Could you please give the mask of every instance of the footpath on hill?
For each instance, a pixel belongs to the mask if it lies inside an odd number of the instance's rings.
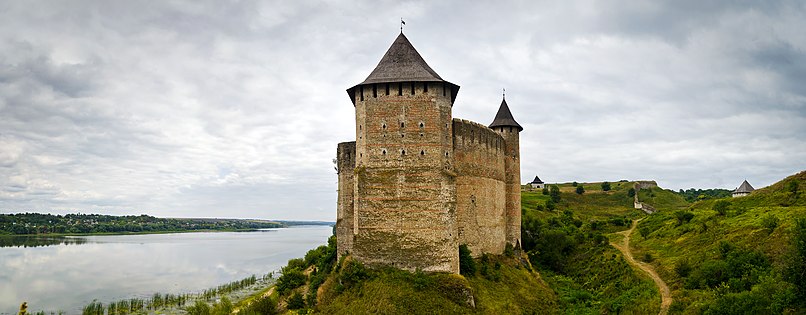
[[[630,249],[629,243],[630,241],[630,237],[637,225],[643,218],[634,221],[632,224],[630,229],[615,233],[617,234],[624,235],[620,245],[611,241],[610,244],[621,252],[630,264],[640,269],[649,274],[657,286],[662,297],[661,306],[659,313],[660,315],[664,315],[668,314],[669,308],[672,302],[671,294],[668,286],[655,271],[651,265],[641,262],[635,260]]]

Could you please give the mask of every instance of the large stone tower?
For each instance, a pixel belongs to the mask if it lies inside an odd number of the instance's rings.
[[[452,118],[452,108],[459,86],[444,80],[427,64],[405,36],[401,33],[365,81],[348,89],[348,94],[355,109],[356,135],[355,141],[340,143],[337,147],[339,187],[336,229],[339,257],[350,255],[355,259],[371,266],[389,266],[410,270],[459,272],[458,246],[465,243],[474,256],[503,253],[507,243],[520,246],[520,191],[519,132],[523,129],[513,118],[507,104],[503,102],[491,127],[465,120]]]
[[[442,79],[435,71],[431,69],[405,36],[401,33],[366,80],[347,91],[355,107],[356,125],[353,219],[352,256],[369,265],[388,265],[413,270],[458,272],[458,260],[455,209],[455,186],[452,171],[452,105],[460,87]]]
[[[516,247],[520,247],[521,241],[521,228],[520,163],[519,134],[523,129],[514,119],[505,99],[503,99],[496,116],[489,127],[495,131],[503,137],[505,141],[505,152],[504,156],[505,166],[506,206],[506,242],[512,244]]]

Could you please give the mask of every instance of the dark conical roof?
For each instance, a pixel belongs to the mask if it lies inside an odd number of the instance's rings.
[[[361,85],[381,83],[410,82],[444,82],[448,84],[452,87],[452,100],[455,99],[459,86],[444,80],[429,66],[404,34],[400,33],[375,68],[365,80],[347,90],[352,101],[354,102],[353,95],[355,88]]]
[[[742,184],[733,192],[735,193],[749,193],[755,190],[745,179]]]
[[[535,176],[534,180],[530,183],[534,183],[538,184],[545,183],[541,180],[540,180],[538,176]]]
[[[510,110],[504,98],[497,113],[493,122],[489,126],[490,128],[497,127],[516,127],[520,131],[524,130],[514,119]]]

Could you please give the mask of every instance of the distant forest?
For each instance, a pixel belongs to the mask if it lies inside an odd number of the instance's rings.
[[[140,215],[118,216],[94,214],[74,214],[58,215],[34,213],[21,213],[19,214],[0,214],[0,234],[24,235],[29,234],[81,234],[104,233],[147,233],[193,231],[202,230],[219,230],[230,231],[285,227],[284,223],[255,220],[229,219],[195,219],[159,218],[147,215]]]
[[[700,200],[715,199],[727,197],[731,196],[732,191],[724,189],[697,189],[691,188],[687,190],[680,189],[677,193],[683,196],[687,201],[692,202]]]

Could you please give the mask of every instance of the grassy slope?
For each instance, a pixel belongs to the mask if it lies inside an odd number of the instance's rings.
[[[486,277],[479,274],[465,278],[459,275],[436,273],[438,274],[413,273],[391,269],[369,270],[367,278],[353,285],[340,287],[338,272],[333,275],[322,285],[319,295],[321,298],[316,310],[326,314],[365,314],[370,313],[393,314],[547,314],[556,313],[557,309],[556,297],[536,272],[531,271],[517,260],[510,258],[499,257],[493,259],[500,262],[500,268],[496,271],[497,277]],[[472,292],[475,303],[475,309],[467,304],[465,292]],[[493,268],[494,264],[490,263],[489,267]]]
[[[584,242],[568,256],[562,272],[553,271],[537,264],[540,272],[559,297],[561,314],[592,314],[609,313],[632,314],[651,314],[657,312],[660,304],[660,297],[654,284],[648,276],[631,268],[618,251],[607,244],[592,244]],[[612,219],[625,218],[633,219],[642,216],[643,212],[633,209],[633,198],[628,196],[628,190],[633,187],[633,182],[613,182],[609,192],[602,191],[600,183],[580,183],[587,191],[581,195],[575,193],[575,188],[570,183],[560,184],[561,199],[554,211],[545,210],[545,203],[550,198],[539,190],[522,192],[522,210],[525,220],[536,219],[546,222],[562,217],[565,210],[571,210],[576,218],[585,223],[579,228],[582,234],[590,233],[591,223],[595,221],[607,222]],[[622,226],[607,224],[599,228],[598,232],[612,232],[627,229],[630,223]]]
[[[714,300],[715,289],[685,289],[686,278],[680,276],[674,269],[676,264],[687,261],[696,269],[705,260],[720,260],[719,242],[726,241],[739,248],[763,252],[776,271],[784,267],[786,254],[791,250],[790,233],[795,217],[806,217],[806,199],[802,190],[806,190],[806,172],[801,172],[769,187],[758,190],[746,197],[719,199],[728,201],[730,205],[725,215],[720,215],[712,208],[718,200],[705,200],[683,208],[693,214],[693,218],[687,223],[678,222],[675,212],[680,211],[681,205],[671,201],[664,204],[655,204],[647,201],[661,211],[641,222],[639,226],[641,233],[634,233],[631,241],[636,257],[642,257],[645,252],[656,258],[653,264],[658,272],[669,285],[676,301],[672,309],[672,313],[700,313],[704,305]],[[778,218],[779,225],[771,230],[765,227],[763,223],[771,217]],[[801,190],[800,194],[794,194],[787,191],[787,185],[793,181],[797,182]]]

